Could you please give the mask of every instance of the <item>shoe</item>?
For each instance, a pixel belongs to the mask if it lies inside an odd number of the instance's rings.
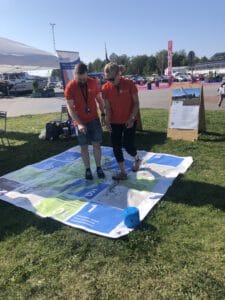
[[[87,170],[86,168],[85,176],[86,180],[93,180],[93,176],[91,171],[89,167]]]
[[[118,173],[112,176],[112,179],[115,180],[119,181],[122,180],[126,180],[128,177],[126,173],[120,173],[122,172]]]
[[[141,160],[139,159],[135,159],[132,169],[133,172],[137,172],[139,169],[141,164]]]
[[[96,169],[98,177],[98,178],[102,179],[105,178],[105,175],[101,167],[97,167],[97,171]]]

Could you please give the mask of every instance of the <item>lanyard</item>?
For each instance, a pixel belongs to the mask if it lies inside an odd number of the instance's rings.
[[[84,100],[86,104],[87,107],[88,99],[88,92],[87,83],[84,85],[79,84],[81,85],[79,85],[80,87],[81,92]]]
[[[87,83],[83,85],[80,84],[79,86],[84,100],[86,104],[85,112],[88,114],[90,113],[90,108],[88,106],[88,88]]]

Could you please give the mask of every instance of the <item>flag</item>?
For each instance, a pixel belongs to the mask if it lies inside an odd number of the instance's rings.
[[[62,79],[64,90],[68,82],[74,79],[74,69],[76,64],[80,63],[80,61],[79,52],[66,51],[62,51],[56,50],[59,61],[60,69],[61,71]],[[71,135],[76,135],[76,130],[74,126],[73,122],[68,112],[68,121]]]
[[[76,64],[80,63],[80,61],[79,52],[66,51],[62,51],[56,50],[59,61],[62,78],[64,89],[69,81],[71,81],[74,77],[74,69]]]

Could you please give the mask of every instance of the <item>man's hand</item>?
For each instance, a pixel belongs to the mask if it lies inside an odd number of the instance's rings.
[[[87,131],[86,126],[85,126],[82,124],[78,124],[78,129],[81,133],[86,134]]]

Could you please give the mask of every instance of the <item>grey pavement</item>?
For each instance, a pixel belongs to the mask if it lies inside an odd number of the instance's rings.
[[[66,103],[62,93],[58,93],[56,97],[44,98],[31,98],[30,96],[18,97],[0,98],[0,111],[6,111],[9,117],[15,116],[35,114],[41,114],[53,112],[59,112],[61,109],[61,105]],[[158,89],[154,90],[149,90],[139,91],[140,107],[143,108],[161,108],[168,109],[170,105],[171,99],[171,89]],[[204,90],[205,108],[209,110],[225,109],[225,100],[222,108],[218,108],[217,103],[217,89],[220,84],[211,84],[204,86]]]
[[[61,111],[61,106],[66,103],[65,102],[64,98],[62,96],[45,98],[32,98],[29,96],[26,96],[22,97],[18,97],[0,98],[0,111],[7,111],[7,114],[9,117],[25,115],[42,114],[46,113],[57,112]]]

